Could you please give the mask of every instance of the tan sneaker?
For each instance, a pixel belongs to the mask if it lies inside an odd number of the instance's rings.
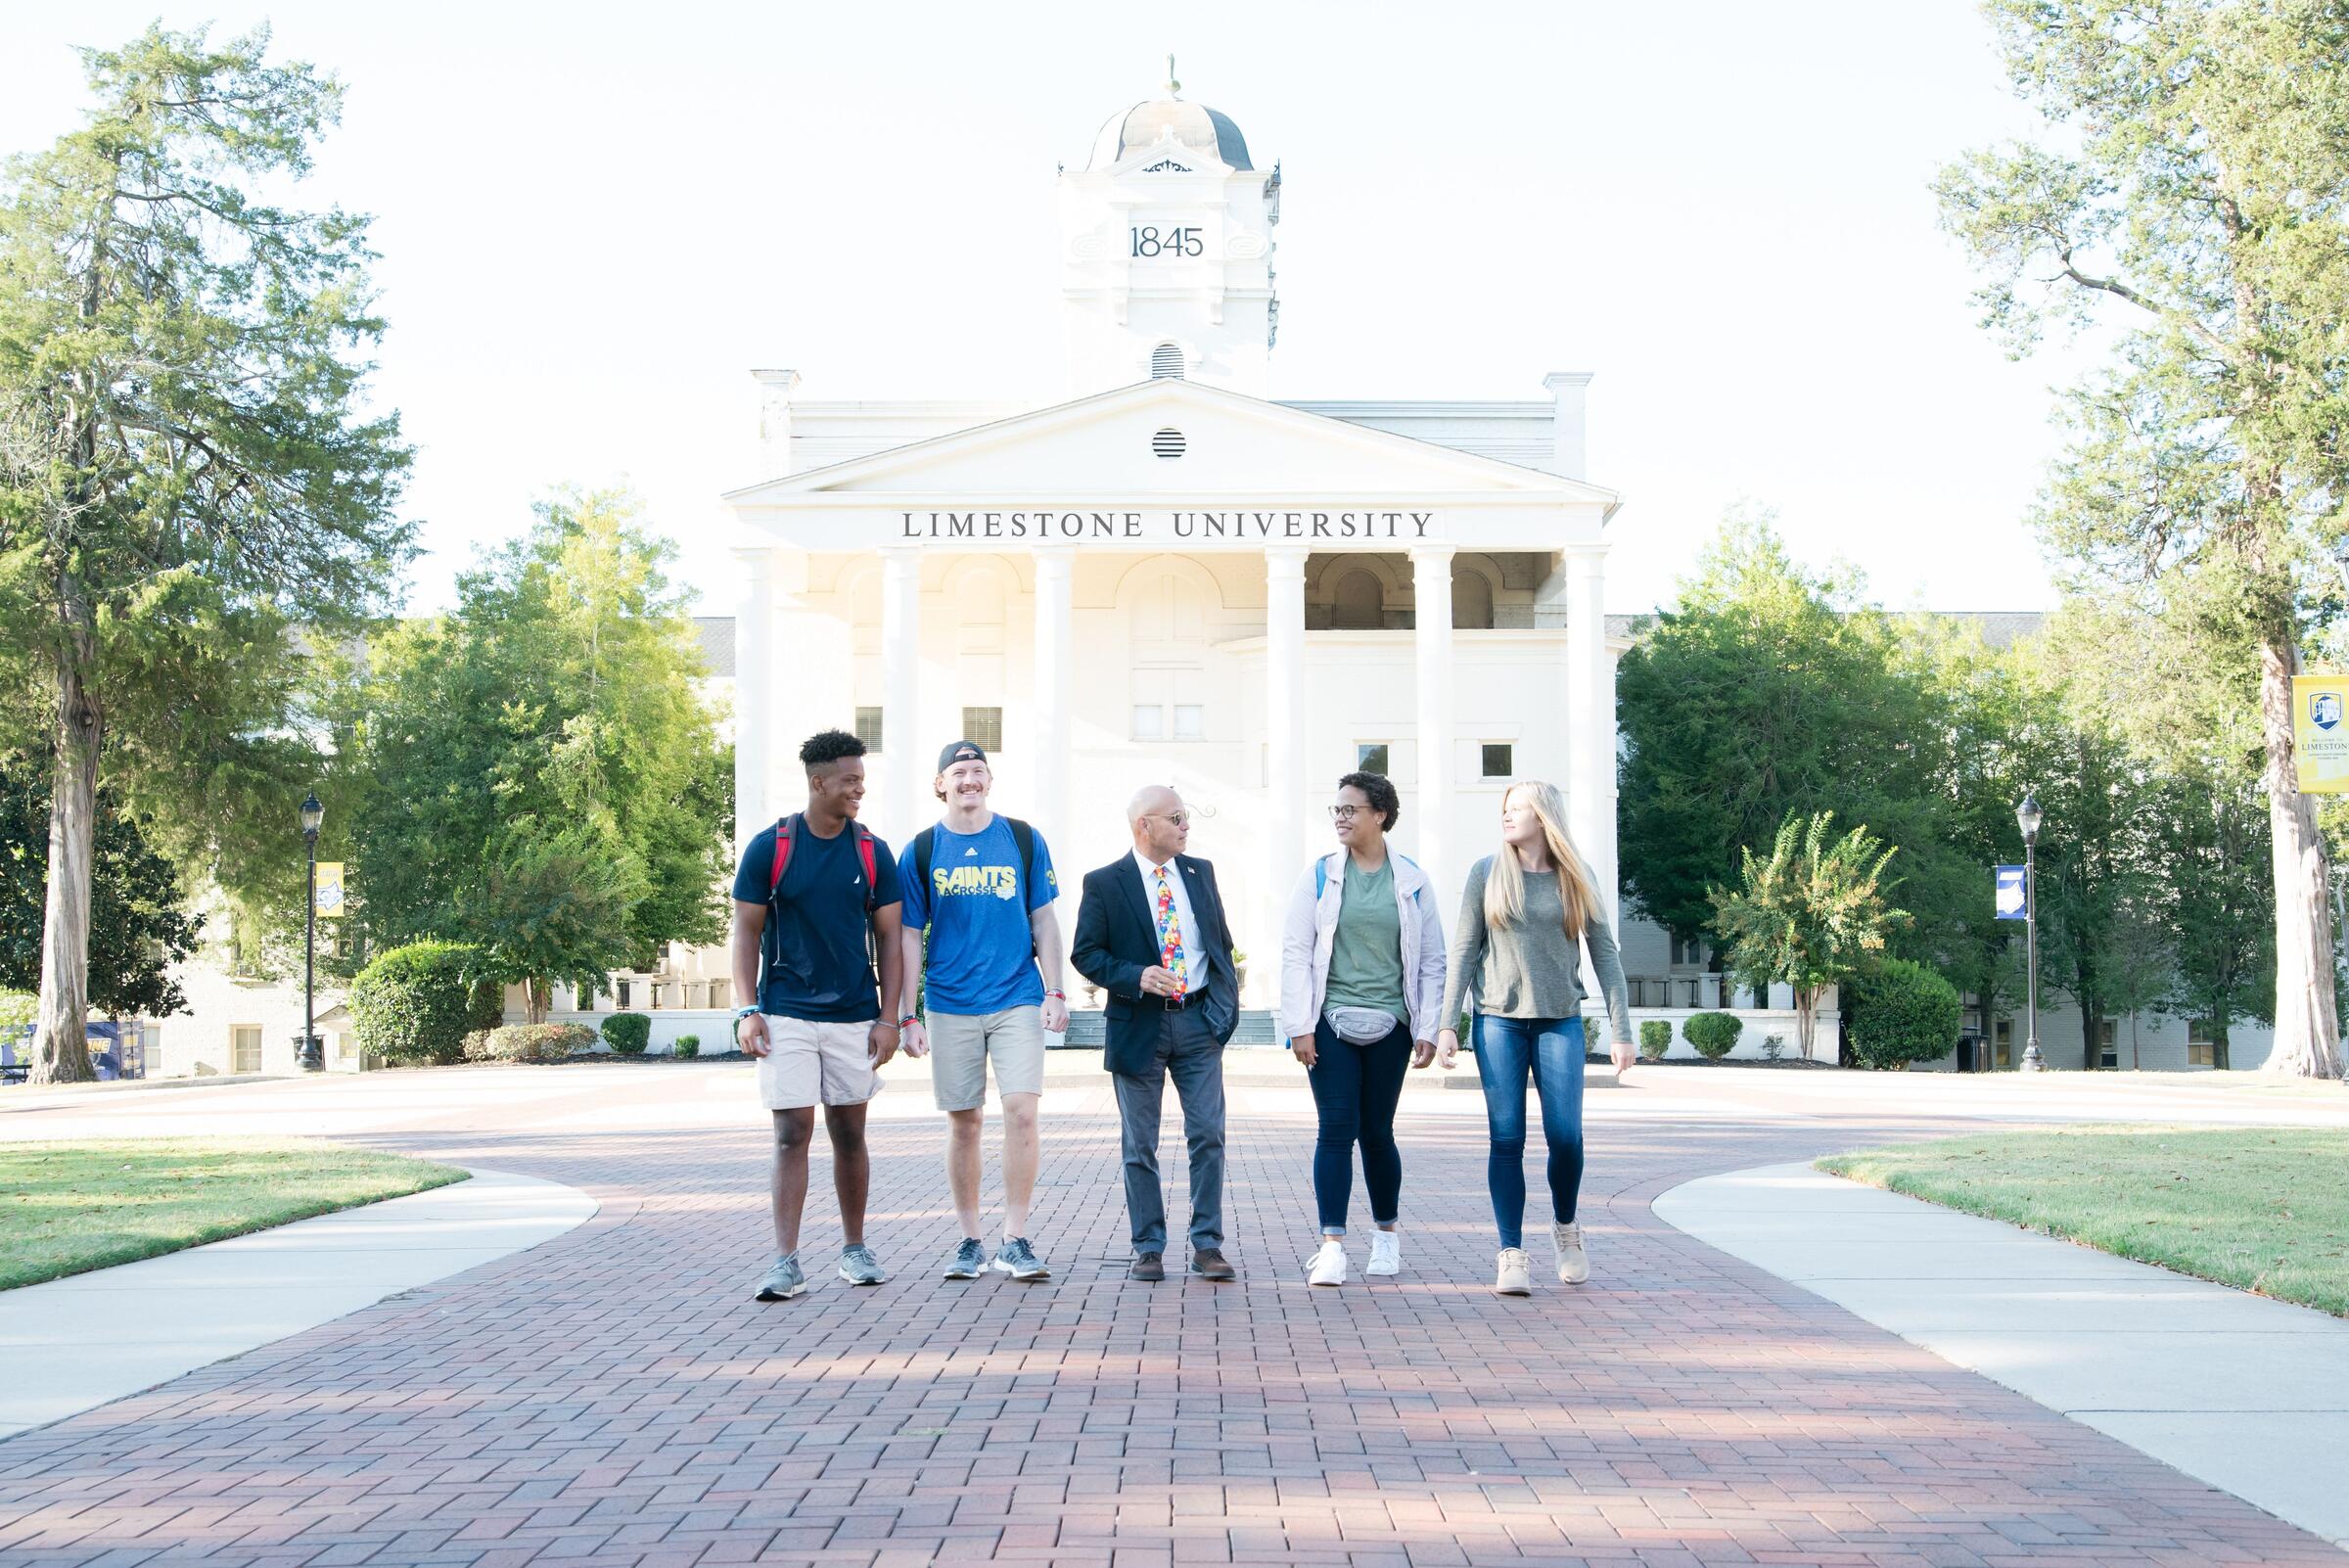
[[[1553,1222],[1552,1233],[1557,1255],[1557,1277],[1562,1283],[1579,1284],[1587,1281],[1589,1275],[1589,1267],[1579,1222]]]
[[[1498,1251],[1497,1276],[1493,1292],[1502,1296],[1527,1296],[1531,1294],[1530,1271],[1526,1253],[1520,1248],[1503,1248]]]

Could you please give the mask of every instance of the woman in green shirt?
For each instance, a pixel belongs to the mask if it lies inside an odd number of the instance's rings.
[[[1374,1224],[1366,1273],[1385,1276],[1400,1272],[1399,1201],[1403,1167],[1392,1130],[1405,1072],[1431,1062],[1447,955],[1431,883],[1414,863],[1391,851],[1386,836],[1400,816],[1399,795],[1384,776],[1357,771],[1341,778],[1331,815],[1340,848],[1311,864],[1298,882],[1284,934],[1280,1014],[1295,1054],[1308,1070],[1319,1121],[1313,1172],[1321,1237],[1307,1266],[1310,1284],[1342,1285],[1349,1266],[1343,1242],[1358,1144]]]
[[[1473,999],[1476,1059],[1490,1123],[1489,1182],[1499,1244],[1495,1291],[1505,1296],[1530,1294],[1530,1272],[1522,1246],[1528,1073],[1541,1096],[1559,1281],[1580,1284],[1589,1271],[1576,1208],[1584,1164],[1583,1102],[1585,1049],[1580,949],[1587,948],[1612,1024],[1614,1066],[1627,1071],[1634,1057],[1625,982],[1605,911],[1565,831],[1563,799],[1553,785],[1528,781],[1503,794],[1501,850],[1473,866],[1465,885],[1459,929],[1441,1017],[1450,1022]],[[1459,1041],[1449,1026],[1437,1038],[1444,1067],[1451,1068]]]

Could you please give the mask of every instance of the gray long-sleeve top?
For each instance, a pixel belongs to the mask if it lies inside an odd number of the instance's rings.
[[[1480,1013],[1506,1018],[1579,1018],[1586,994],[1580,983],[1580,956],[1566,931],[1557,872],[1525,873],[1525,917],[1515,925],[1496,929],[1487,924],[1484,902],[1491,858],[1479,859],[1468,874],[1441,1016],[1447,1026],[1460,1015],[1464,998],[1473,997]],[[1594,911],[1582,933],[1612,1025],[1614,1040],[1628,1044],[1633,1041],[1626,988],[1616,942],[1601,912]]]

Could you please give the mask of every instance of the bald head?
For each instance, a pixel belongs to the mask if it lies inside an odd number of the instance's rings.
[[[1128,815],[1135,850],[1155,864],[1161,864],[1182,851],[1187,841],[1187,813],[1176,791],[1162,785],[1150,785],[1139,790],[1128,803]]]

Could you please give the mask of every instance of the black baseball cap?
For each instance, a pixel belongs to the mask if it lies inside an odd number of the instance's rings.
[[[943,774],[957,762],[965,761],[987,761],[986,753],[974,742],[964,739],[948,744],[940,754],[936,772]]]

